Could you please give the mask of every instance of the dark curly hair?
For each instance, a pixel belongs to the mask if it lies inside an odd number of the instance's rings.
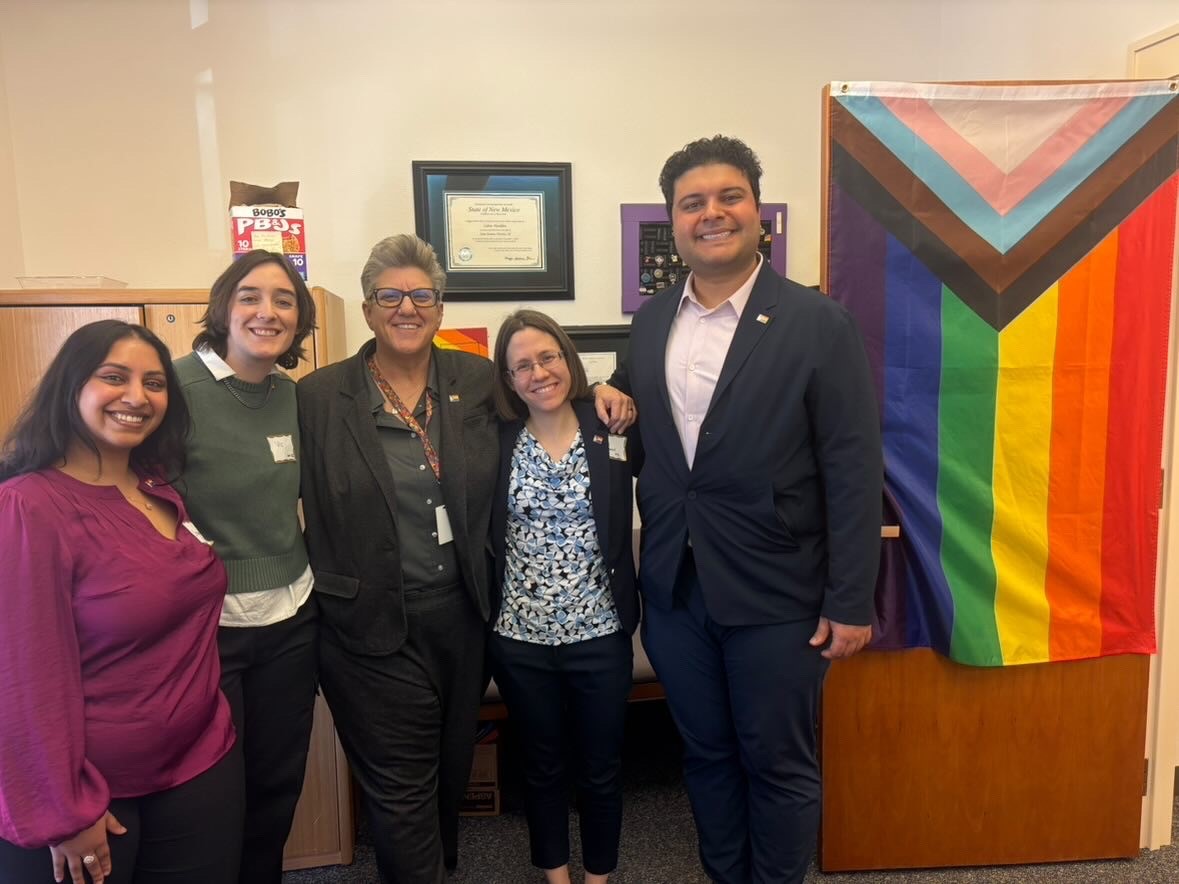
[[[745,143],[738,139],[718,134],[712,137],[698,139],[686,145],[667,159],[659,176],[659,185],[663,194],[669,218],[671,219],[675,185],[681,176],[690,170],[699,166],[719,163],[733,166],[742,172],[749,181],[756,204],[760,206],[760,180],[762,168],[757,156]]]
[[[276,360],[283,369],[293,369],[304,356],[303,342],[316,327],[316,308],[307,285],[283,254],[257,249],[247,253],[229,265],[212,285],[208,306],[199,320],[203,327],[193,340],[193,349],[210,348],[224,359],[227,351],[229,330],[228,325],[230,309],[238,287],[244,278],[257,267],[272,263],[280,267],[285,273],[295,294],[298,312],[297,327],[291,347]]]
[[[185,462],[185,443],[190,427],[190,416],[167,346],[147,328],[118,320],[106,319],[83,325],[68,337],[48,367],[24,409],[10,430],[0,452],[0,481],[55,465],[63,461],[71,442],[76,438],[101,459],[101,455],[78,409],[79,393],[118,341],[133,337],[144,341],[155,350],[163,367],[168,394],[168,405],[159,427],[131,452],[131,462],[139,472],[170,481],[180,474]]]

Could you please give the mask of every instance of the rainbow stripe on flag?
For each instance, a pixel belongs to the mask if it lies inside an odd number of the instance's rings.
[[[828,102],[827,255],[829,293],[857,316],[874,367],[883,422],[887,504],[902,526],[902,539],[887,542],[878,605],[880,647],[930,646],[964,664],[996,666],[1153,651],[1155,579],[1164,413],[1179,177],[1179,82],[970,86],[885,83],[833,83]]]

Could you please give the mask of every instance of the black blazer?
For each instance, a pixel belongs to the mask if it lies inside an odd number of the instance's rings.
[[[365,358],[374,346],[371,340],[353,357],[317,370],[300,381],[297,389],[302,445],[302,490],[306,539],[323,628],[342,647],[357,654],[381,655],[393,653],[404,643],[407,632],[396,524],[396,493],[371,412]],[[484,620],[490,614],[490,593],[485,549],[498,459],[498,439],[491,395],[493,372],[491,361],[463,352],[433,348],[441,399],[436,414],[441,421],[441,484],[465,589]]]
[[[633,440],[628,441],[628,461],[610,460],[608,453],[608,429],[597,419],[592,401],[575,400],[572,404],[577,415],[587,454],[593,514],[600,546],[605,556],[610,576],[610,587],[622,626],[629,635],[633,633],[639,621],[639,606],[636,584],[633,550],[633,493],[632,471],[641,460],[642,454]],[[512,450],[523,424],[521,420],[501,423],[499,472],[492,511],[491,540],[494,558],[494,589],[492,605],[493,615],[498,615],[503,583],[507,526],[508,489]]]
[[[639,580],[645,603],[670,611],[679,568],[689,537],[707,608],[717,623],[735,626],[801,620],[821,613],[842,624],[870,624],[879,559],[883,466],[875,387],[859,333],[846,310],[822,294],[785,279],[763,264],[738,324],[701,429],[693,466],[689,469],[672,416],[665,369],[667,339],[685,286],[682,282],[651,299],[633,318],[628,363],[617,370],[610,383],[635,397],[646,460],[637,487],[643,528]]]

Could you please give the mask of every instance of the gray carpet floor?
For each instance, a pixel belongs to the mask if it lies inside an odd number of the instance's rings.
[[[612,884],[709,884],[698,864],[694,826],[680,775],[678,739],[661,703],[632,704],[624,764],[625,794],[623,832],[619,867],[611,879]],[[1179,884],[1179,848],[1168,847],[1157,851],[1144,851],[1134,860],[916,871],[823,874],[812,866],[806,881],[827,884],[1004,884],[1035,882],[1078,884]],[[497,817],[465,818],[460,823],[460,866],[449,878],[450,884],[538,884],[544,875],[529,864],[526,826],[519,802],[518,766],[512,755],[513,742],[509,731],[501,745],[501,785],[506,811]],[[370,837],[361,827],[353,865],[286,873],[283,884],[378,884]],[[571,818],[574,869],[578,868],[576,815]],[[1178,800],[1174,839],[1179,841],[1179,804]]]

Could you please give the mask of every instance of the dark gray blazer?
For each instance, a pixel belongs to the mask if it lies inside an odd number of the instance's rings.
[[[353,357],[315,371],[298,383],[299,422],[302,440],[302,491],[306,538],[323,628],[331,640],[355,654],[384,655],[398,651],[407,633],[396,526],[397,497],[370,408],[365,357],[374,347],[371,340]],[[486,549],[492,496],[498,465],[498,436],[491,394],[494,368],[489,360],[463,352],[433,348],[441,399],[436,418],[441,420],[441,483],[465,590],[484,619],[491,613]]]

